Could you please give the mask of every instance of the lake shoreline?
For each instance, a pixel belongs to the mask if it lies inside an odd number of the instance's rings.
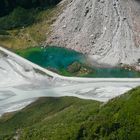
[[[140,77],[140,73],[132,66],[122,64],[120,65],[115,66],[107,65],[103,64],[103,65],[96,63],[96,61],[93,61],[89,60],[89,57],[84,55],[84,54],[78,52],[71,49],[64,48],[59,46],[45,46],[47,47],[37,46],[39,47],[34,47],[26,49],[21,50],[17,50],[17,54],[29,60],[34,63],[50,70],[61,75],[72,77],[72,76],[79,77],[85,77],[104,78],[129,78],[136,78]],[[83,67],[82,68],[82,72],[79,76],[79,72],[77,71],[73,73],[70,73],[68,70],[69,67],[74,69],[75,71],[76,67]],[[80,68],[79,69],[80,72]]]

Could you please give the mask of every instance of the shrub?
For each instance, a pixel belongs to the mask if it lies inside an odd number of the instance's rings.
[[[33,23],[34,19],[33,14],[28,12],[29,11],[25,9],[20,7],[17,7],[12,13],[0,19],[0,29],[12,29],[14,28],[26,26],[32,23]]]

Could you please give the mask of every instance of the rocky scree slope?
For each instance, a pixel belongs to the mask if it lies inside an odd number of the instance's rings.
[[[53,25],[52,31],[52,35],[47,39],[46,44],[50,43],[54,45],[58,45],[76,50],[89,55],[93,62],[96,62],[100,64],[115,65],[123,64],[138,65],[140,56],[140,1],[138,0],[82,0],[84,1],[78,0],[71,0],[66,8]]]

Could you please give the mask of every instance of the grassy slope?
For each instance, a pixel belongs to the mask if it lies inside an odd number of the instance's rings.
[[[8,115],[8,120],[5,116],[1,121],[0,126],[0,138],[5,137],[5,135],[9,135],[10,134],[12,136],[15,129],[24,128],[24,130],[22,130],[22,138],[27,140],[28,139],[42,139],[43,137],[47,137],[50,139],[57,139],[57,140],[61,138],[65,139],[70,136],[71,137],[75,137],[76,133],[79,129],[81,122],[82,122],[86,121],[89,116],[97,113],[100,103],[92,101],[84,100],[79,99],[71,97],[64,97],[60,98],[42,98],[40,99],[36,102],[32,104],[25,109],[21,111],[20,111],[10,118]]]
[[[39,140],[37,139],[46,140],[58,140],[60,139],[65,140],[69,139],[70,140],[79,140],[108,139],[130,140],[135,139],[135,140],[139,139],[140,135],[140,113],[139,109],[140,105],[140,87],[135,89],[134,89],[122,96],[112,100],[104,105],[98,102],[89,100],[83,100],[76,98],[71,97],[53,98],[41,98],[36,102],[30,105],[24,109],[18,112],[13,115],[7,115],[7,117],[3,117],[0,122],[0,138],[2,139],[14,136],[16,131],[22,140]]]
[[[28,11],[29,14],[30,12],[33,17],[34,15],[34,23],[26,27],[22,28],[23,27],[17,28],[10,30],[5,31],[10,35],[0,35],[0,45],[1,45],[7,48],[14,49],[21,49],[29,47],[37,46],[44,42],[45,41],[47,36],[49,35],[51,28],[50,28],[52,24],[55,20],[56,18],[63,9],[65,7],[66,3],[61,4],[63,5],[58,5],[54,7],[50,7],[45,10],[43,10],[39,12],[35,12],[36,10],[31,9],[33,10]],[[4,21],[5,20],[9,20],[9,16],[7,16],[7,19],[5,17]],[[0,31],[0,33],[2,32],[4,31]]]

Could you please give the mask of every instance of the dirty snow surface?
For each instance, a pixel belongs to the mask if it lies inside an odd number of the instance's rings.
[[[85,99],[91,99],[100,101],[105,102],[112,98],[113,98],[120,95],[134,87],[138,86],[140,82],[140,79],[108,79],[84,78],[80,78],[70,77],[72,78],[62,76],[42,68],[7,50],[1,47],[0,48],[0,115],[1,115],[6,112],[9,112],[21,109],[35,100],[39,97],[48,97],[73,96]]]
[[[138,65],[138,60],[140,57],[140,0],[68,0],[69,2],[66,8],[58,18],[54,24],[52,30],[52,34],[50,38],[46,42],[46,44],[49,43],[56,45],[58,45],[76,50],[89,55],[90,59],[95,63],[95,62],[99,64],[114,65],[123,64]]]

